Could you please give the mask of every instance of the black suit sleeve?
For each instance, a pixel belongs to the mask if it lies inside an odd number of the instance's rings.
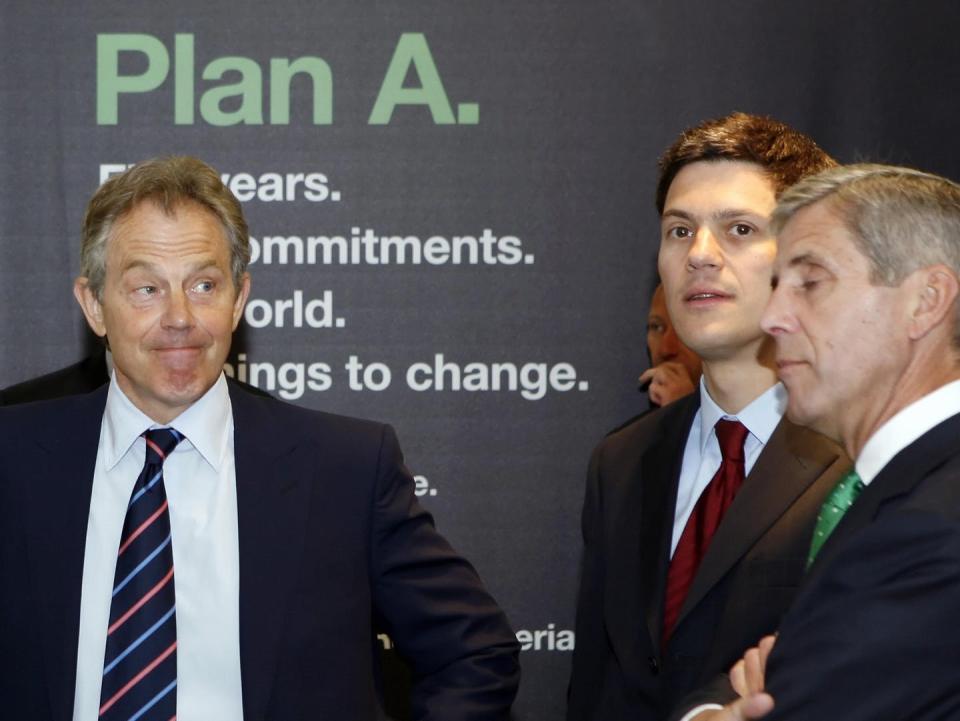
[[[575,630],[576,643],[573,655],[571,676],[568,691],[567,721],[585,721],[593,718],[603,687],[604,671],[612,652],[603,621],[604,562],[601,547],[602,541],[600,483],[600,466],[601,446],[594,451],[590,461],[581,521],[584,547],[578,596]]]
[[[375,606],[398,650],[413,665],[414,679],[411,706],[414,719],[442,721],[487,721],[506,719],[519,684],[518,644],[506,618],[484,587],[471,565],[457,554],[436,530],[431,515],[416,502],[413,479],[404,464],[393,430],[386,426],[382,439],[371,529],[371,578]]]
[[[670,714],[667,721],[680,721],[687,714],[696,707],[707,704],[714,704],[725,705],[737,699],[738,695],[731,685],[728,673],[723,673],[716,676],[709,682],[688,695],[678,704]]]
[[[957,522],[930,512],[900,510],[878,519],[849,541],[810,583],[785,619],[767,669],[767,687],[775,700],[775,709],[764,721],[839,719],[848,721],[960,719],[960,624],[956,623],[960,600],[960,527]]]

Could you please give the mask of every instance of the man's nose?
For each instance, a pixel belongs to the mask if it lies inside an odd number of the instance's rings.
[[[162,319],[162,323],[164,327],[174,329],[184,329],[192,327],[194,323],[194,318],[191,305],[187,295],[184,291],[177,289],[173,289],[169,294]]]
[[[712,267],[720,267],[724,261],[719,243],[714,233],[709,227],[703,226],[697,230],[688,252],[688,266],[692,269],[698,269]]]
[[[761,318],[761,327],[764,332],[774,337],[782,334],[791,332],[796,329],[796,320],[791,310],[788,295],[781,285],[773,290]]]

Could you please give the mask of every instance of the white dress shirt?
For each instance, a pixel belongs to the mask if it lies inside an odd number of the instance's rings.
[[[855,468],[863,483],[868,486],[879,473],[898,453],[937,425],[960,412],[960,379],[941,387],[904,408],[889,419],[869,438],[855,461]]]
[[[685,447],[680,475],[672,538],[671,557],[675,551],[686,524],[700,496],[719,468],[722,460],[719,444],[715,430],[716,422],[722,419],[738,420],[749,430],[744,442],[745,464],[745,473],[749,474],[757,459],[785,412],[787,396],[785,388],[779,383],[767,390],[735,415],[725,413],[710,396],[702,376],[700,386],[700,407],[693,421]]]
[[[169,504],[176,599],[177,649],[177,721],[243,721],[239,647],[239,556],[233,415],[226,382],[222,374],[214,387],[168,425],[186,436],[164,462],[164,483]],[[145,440],[139,436],[147,429],[163,427],[138,410],[119,388],[114,375],[110,383],[98,448],[85,546],[73,721],[95,721],[98,715],[106,636],[117,553],[128,501],[145,459]]]

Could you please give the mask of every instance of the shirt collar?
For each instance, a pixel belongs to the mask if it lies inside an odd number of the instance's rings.
[[[215,384],[199,399],[168,424],[158,424],[136,407],[120,388],[114,372],[111,377],[103,423],[103,450],[106,469],[112,469],[131,448],[144,431],[152,428],[173,427],[185,436],[184,442],[195,448],[212,468],[218,472],[227,449],[232,429],[232,408],[225,378],[222,372]]]
[[[885,422],[867,441],[855,462],[856,471],[865,485],[872,481],[893,457],[928,431],[948,418],[960,412],[960,379],[945,385],[905,407]]]
[[[713,400],[708,391],[703,377],[700,379],[700,395],[701,399],[700,418],[701,428],[700,439],[701,453],[705,454],[707,445],[717,421],[724,419],[739,420],[755,438],[765,445],[780,421],[786,409],[787,393],[782,383],[777,383],[753,400],[737,414],[728,414]]]

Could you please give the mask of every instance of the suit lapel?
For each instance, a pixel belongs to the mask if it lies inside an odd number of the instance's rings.
[[[308,514],[310,485],[302,480],[313,466],[316,449],[298,441],[296,429],[285,424],[275,415],[276,401],[254,397],[231,385],[230,391],[235,426],[234,439],[237,491],[240,571],[240,647],[244,716],[247,721],[263,721],[266,716],[271,689],[270,681],[275,675],[285,608],[299,569]]]
[[[34,582],[40,620],[39,632],[43,645],[54,720],[69,721],[72,715],[75,688],[82,578],[89,511],[103,413],[107,391],[105,387],[95,393],[62,403],[51,414],[42,436],[38,438],[39,451],[32,451],[36,459],[33,478],[26,482],[23,514],[34,516],[24,522],[30,530],[27,542],[30,568],[34,569]]]
[[[616,514],[613,526],[616,530],[611,540],[610,575],[611,590],[608,594],[607,614],[611,629],[610,637],[622,658],[632,657],[639,649],[659,647],[664,587],[679,473],[685,444],[691,422],[699,406],[699,394],[693,394],[659,411],[659,424],[651,432],[634,466],[625,471],[624,493],[614,499],[617,507],[609,511]],[[638,608],[646,622],[638,623]],[[649,632],[649,643],[643,642]]]
[[[842,548],[844,539],[871,523],[884,503],[910,492],[917,484],[937,467],[956,454],[957,440],[960,436],[960,413],[939,424],[897,454],[880,472],[849,509],[821,549],[808,575],[812,575]]]
[[[783,514],[840,456],[839,449],[826,444],[820,435],[794,424],[783,418],[774,431],[721,523],[695,576],[678,618],[678,626],[683,619]]]

